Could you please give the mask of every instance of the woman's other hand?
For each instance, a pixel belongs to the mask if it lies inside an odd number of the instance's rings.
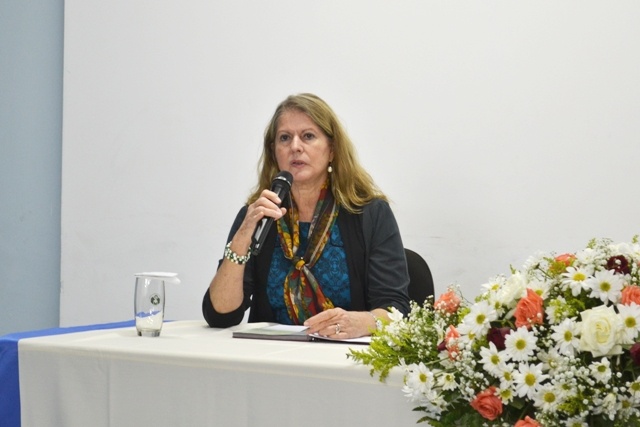
[[[376,320],[373,313],[367,312],[347,311],[341,308],[333,308],[324,311],[308,319],[303,324],[309,328],[307,332],[310,334],[316,333],[322,336],[338,339],[348,339],[371,335],[371,332],[376,329]]]

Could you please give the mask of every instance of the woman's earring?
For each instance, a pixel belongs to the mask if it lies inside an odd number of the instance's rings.
[[[333,170],[331,162],[330,161],[327,169],[327,170],[329,174],[331,174]]]

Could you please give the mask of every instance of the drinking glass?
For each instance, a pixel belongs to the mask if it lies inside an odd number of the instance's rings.
[[[144,336],[155,337],[159,336],[163,325],[165,301],[165,282],[175,283],[179,283],[176,273],[140,273],[135,275],[135,291],[134,308],[136,329],[139,336]]]

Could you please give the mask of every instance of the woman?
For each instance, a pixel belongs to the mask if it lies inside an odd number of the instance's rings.
[[[264,321],[308,326],[308,332],[340,339],[361,337],[380,327],[383,320],[388,318],[388,308],[394,307],[406,314],[409,308],[407,289],[409,280],[403,246],[398,227],[385,196],[378,189],[369,175],[356,160],[355,148],[331,108],[316,95],[301,94],[288,97],[278,106],[265,132],[257,189],[238,214],[231,230],[223,259],[203,299],[203,315],[211,327],[228,327],[241,323],[246,309],[250,308],[249,322]],[[258,255],[250,256],[252,237],[258,223],[265,217],[273,218],[274,222]],[[269,189],[273,178],[282,170],[292,173],[293,180],[290,192],[282,201]]]

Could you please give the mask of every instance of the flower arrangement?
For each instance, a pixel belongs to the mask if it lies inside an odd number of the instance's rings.
[[[350,349],[349,357],[371,368],[371,376],[377,372],[382,382],[395,367],[404,371],[403,392],[423,415],[418,421],[437,427],[450,426],[514,426],[518,427],[551,426],[585,427],[596,426],[640,426],[640,247],[637,236],[629,243],[613,243],[607,239],[593,240],[583,250],[569,254],[540,253],[530,257],[520,271],[512,268],[509,276],[497,276],[484,285],[485,291],[471,303],[463,299],[458,288],[453,285],[434,302],[430,298],[421,306],[413,302],[407,318],[395,310],[391,310],[391,321],[373,336],[371,346],[362,350]]]

